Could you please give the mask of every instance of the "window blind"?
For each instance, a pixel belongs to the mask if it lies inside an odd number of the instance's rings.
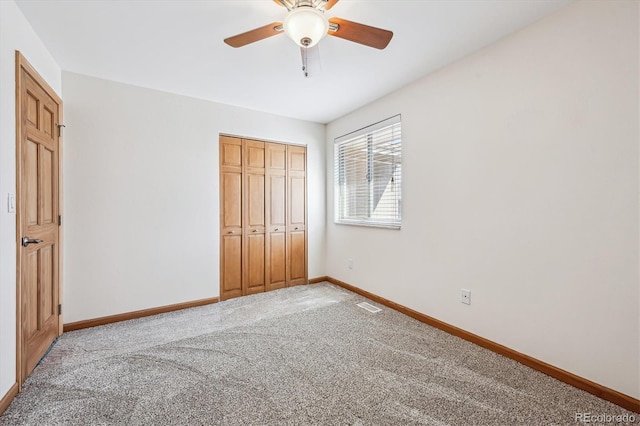
[[[401,192],[402,158],[401,116],[398,115],[335,139],[334,160],[336,208],[335,223],[400,228],[401,220]]]

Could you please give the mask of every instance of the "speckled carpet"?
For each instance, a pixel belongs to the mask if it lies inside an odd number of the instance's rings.
[[[365,298],[326,283],[285,289],[206,306],[64,334],[24,384],[23,390],[0,419],[1,425],[304,425],[309,424],[398,425],[575,425],[575,413],[633,414],[617,406],[555,380],[533,370],[384,307],[374,314],[355,305]]]

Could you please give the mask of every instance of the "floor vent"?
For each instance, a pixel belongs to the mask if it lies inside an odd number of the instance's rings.
[[[361,302],[356,305],[370,312],[375,313],[381,311],[381,309],[370,304],[366,302]]]

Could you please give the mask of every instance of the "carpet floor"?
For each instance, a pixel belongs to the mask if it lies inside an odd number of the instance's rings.
[[[633,413],[475,345],[445,333],[385,307],[373,314],[355,304],[367,299],[336,286],[324,283],[285,289],[166,314],[65,333],[24,383],[23,389],[0,419],[1,425],[335,425],[576,425],[576,413],[621,415]]]

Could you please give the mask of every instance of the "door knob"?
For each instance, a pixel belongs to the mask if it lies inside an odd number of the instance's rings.
[[[32,239],[28,237],[23,237],[22,240],[22,245],[23,247],[27,247],[30,244],[37,244],[42,242],[44,240],[38,239]]]
[[[256,233],[257,231],[257,229],[255,229],[251,232]]]

